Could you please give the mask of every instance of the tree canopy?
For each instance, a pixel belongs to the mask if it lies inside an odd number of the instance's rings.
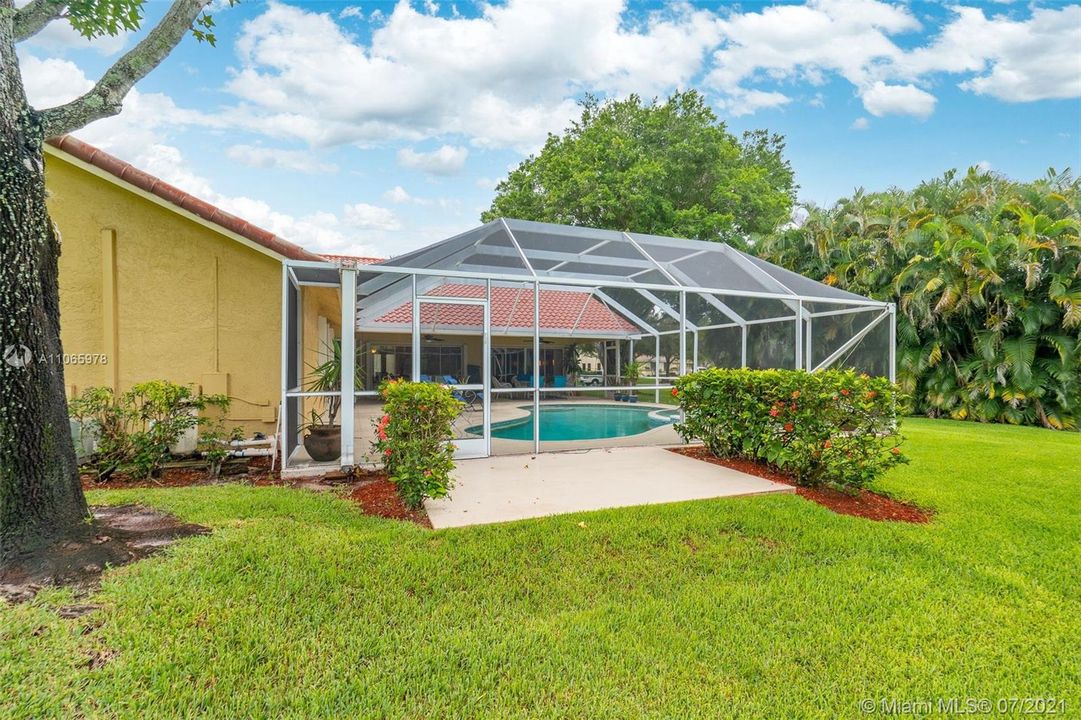
[[[583,101],[581,117],[560,135],[550,135],[541,152],[526,159],[497,186],[497,194],[482,220],[506,217],[709,240],[724,240],[741,246],[748,236],[771,232],[790,218],[796,191],[792,169],[785,157],[783,137],[763,131],[746,132],[741,139],[732,135],[696,91],[678,92],[664,101],[643,102],[637,95],[602,103],[592,96]]]
[[[1036,182],[1018,183],[992,173],[971,169],[964,176],[952,171],[909,192],[897,189],[876,193],[860,191],[825,210],[812,207],[804,225],[767,237],[754,248],[763,258],[838,287],[898,304],[898,382],[912,396],[916,411],[933,416],[1075,428],[1081,423],[1081,180],[1052,171]]]

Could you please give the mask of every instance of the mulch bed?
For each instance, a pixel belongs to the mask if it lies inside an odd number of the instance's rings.
[[[210,528],[183,522],[171,514],[134,504],[129,505],[92,507],[93,521],[74,529],[70,535],[29,549],[0,567],[0,599],[18,602],[31,599],[44,586],[71,586],[79,595],[96,588],[104,568],[123,565],[143,558],[185,537],[209,534]],[[93,609],[93,606],[72,606],[74,615],[82,614],[78,608]]]
[[[366,514],[397,520],[407,520],[429,529],[432,525],[423,507],[417,510],[410,510],[402,499],[395,484],[381,474],[372,474],[360,481],[348,495],[350,499],[357,503]]]
[[[212,479],[202,463],[191,466],[166,466],[159,477],[148,480],[134,477],[122,472],[116,472],[103,482],[98,482],[94,476],[89,474],[80,475],[84,490],[100,489],[153,488],[172,488],[229,482],[244,482],[261,486],[281,483],[277,469],[270,471],[271,457],[254,457],[230,460],[223,466],[221,476]]]
[[[766,464],[744,459],[724,459],[713,456],[704,446],[689,446],[668,449],[673,452],[795,487],[798,495],[821,505],[837,513],[879,521],[926,523],[932,519],[931,511],[864,489],[855,494],[850,494],[831,488],[813,488],[800,485],[790,476]]]

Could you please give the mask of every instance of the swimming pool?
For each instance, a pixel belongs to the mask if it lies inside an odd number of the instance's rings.
[[[540,409],[540,441],[586,440],[622,437],[636,435],[673,422],[678,418],[679,410],[659,409],[655,407],[627,405],[579,404],[542,405]],[[529,413],[524,417],[492,424],[491,429],[493,438],[516,440],[533,440],[533,418],[531,406],[520,406]],[[482,426],[469,427],[467,432],[478,434],[482,432]]]

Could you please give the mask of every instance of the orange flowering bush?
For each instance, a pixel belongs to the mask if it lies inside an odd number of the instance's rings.
[[[373,445],[377,454],[382,457],[388,477],[396,484],[405,503],[414,509],[420,507],[424,499],[446,497],[453,484],[450,474],[454,467],[453,457],[454,447],[449,441],[452,435],[452,424],[464,405],[454,398],[450,389],[446,386],[434,383],[416,383],[398,380],[385,382],[379,387],[384,403],[384,415],[374,421],[376,440]]]
[[[829,370],[817,373],[783,370],[708,369],[678,378],[675,388],[685,419],[674,426],[685,440],[700,439],[714,455],[764,461],[795,476],[801,484],[828,485],[847,490],[863,488],[895,464],[908,461],[898,448],[901,438],[896,432],[896,406],[901,400],[895,387],[887,379],[858,375],[852,371]]]

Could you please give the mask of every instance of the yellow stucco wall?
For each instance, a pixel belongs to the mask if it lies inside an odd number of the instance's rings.
[[[45,159],[50,212],[62,235],[60,267],[61,338],[66,356],[65,377],[69,394],[94,385],[116,386],[121,392],[137,382],[158,378],[196,386],[208,393],[227,392],[233,399],[230,420],[248,431],[273,431],[280,394],[280,323],[281,267],[280,261],[50,153]],[[75,363],[82,354],[105,354],[108,362]]]

